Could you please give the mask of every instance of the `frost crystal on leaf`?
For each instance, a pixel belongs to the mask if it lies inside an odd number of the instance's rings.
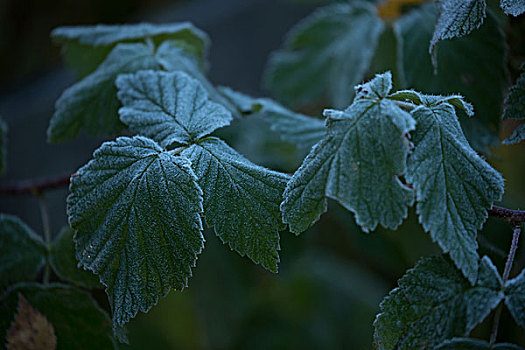
[[[398,282],[399,287],[393,290],[380,304],[381,312],[376,318],[374,325],[375,330],[374,337],[377,347],[382,350],[397,349],[432,349],[444,340],[459,336],[467,336],[474,327],[485,319],[488,315],[503,299],[503,293],[501,289],[501,279],[495,267],[487,256],[483,258],[479,268],[478,278],[475,284],[471,285],[446,257],[433,257],[423,259],[412,269],[407,272]]]
[[[72,177],[68,202],[68,212],[70,224],[75,233],[76,255],[82,266],[96,273],[106,288],[115,323],[122,326],[140,310],[146,312],[173,288],[179,291],[186,286],[197,257],[203,247],[204,239],[201,232],[202,194],[188,160],[183,157],[175,157],[164,151],[152,140],[142,137],[122,137],[113,142],[105,142],[94,154],[93,159]]]
[[[481,26],[486,15],[486,0],[438,0],[439,13],[437,22],[431,42],[429,52],[434,53],[435,47],[439,40],[441,40],[464,36]]]
[[[209,101],[207,92],[198,81],[182,72],[141,71],[135,74],[123,75],[116,80],[119,91],[118,96],[124,105],[119,111],[121,121],[129,126],[131,130],[155,140],[163,147],[168,147],[175,144],[188,144],[209,134],[218,128],[228,125],[232,119],[231,113],[222,105]]]
[[[525,12],[525,1],[521,0],[500,0],[500,4],[501,8],[505,11],[506,14],[510,14],[514,16],[518,16]]]
[[[487,218],[486,209],[491,207],[493,203],[501,198],[504,190],[504,181],[500,174],[495,170],[471,148],[463,134],[453,106],[446,102],[439,103],[437,96],[430,99],[424,97],[423,104],[411,112],[418,126],[413,134],[414,150],[408,158],[406,180],[416,189],[417,209],[420,220],[425,230],[429,231],[434,241],[437,241],[445,252],[449,252],[452,259],[468,279],[473,283],[476,279],[479,258],[477,254],[477,231]]]
[[[408,149],[408,142],[404,136],[415,127],[415,120],[394,102],[385,98],[391,88],[391,73],[387,73],[377,76],[369,83],[356,87],[357,95],[353,103],[344,111],[326,110],[327,122],[327,132],[324,138],[316,144],[288,183],[281,206],[284,221],[290,225],[290,230],[297,234],[305,230],[319,218],[326,210],[326,197],[333,198],[347,209],[355,213],[357,223],[366,231],[374,230],[379,223],[385,227],[396,228],[407,214],[407,208],[413,203],[413,191],[401,183],[399,176],[404,173]]]
[[[120,104],[117,98],[117,88],[114,82],[120,74],[133,73],[138,71],[151,69],[155,70],[162,69],[170,71],[183,71],[201,82],[211,97],[221,103],[226,100],[218,94],[199,69],[196,58],[171,42],[167,41],[161,44],[157,49],[141,43],[133,44],[120,44],[116,46],[101,65],[91,74],[64,91],[56,103],[56,111],[51,120],[48,130],[48,140],[54,142],[72,139],[83,127],[89,134],[96,135],[101,133],[110,134],[120,130],[123,125],[119,120],[117,112]]]
[[[213,226],[217,235],[234,250],[243,256],[246,255],[255,262],[272,271],[277,272],[279,241],[279,231],[284,229],[279,208],[283,193],[288,177],[284,174],[272,171],[252,163],[231,148],[224,142],[216,138],[207,138],[190,147],[182,153],[190,159],[204,194],[204,213],[207,224]]]

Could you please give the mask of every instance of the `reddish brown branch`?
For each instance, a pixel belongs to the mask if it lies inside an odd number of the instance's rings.
[[[14,195],[37,194],[41,193],[44,191],[52,189],[61,187],[65,187],[69,185],[71,175],[63,175],[55,178],[37,179],[26,180],[15,182],[10,184],[0,185],[0,195]]]
[[[487,210],[489,216],[496,218],[502,219],[507,221],[513,223],[525,222],[525,211],[521,210],[514,210],[496,206],[491,207],[493,208]]]

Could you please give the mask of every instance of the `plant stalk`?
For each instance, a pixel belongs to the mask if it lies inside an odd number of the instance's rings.
[[[516,253],[518,247],[519,239],[521,232],[521,222],[514,222],[512,241],[502,277],[503,283],[503,287],[508,280],[513,264]],[[491,334],[490,339],[490,344],[494,345],[496,341],[503,306],[500,304],[496,310],[494,317],[493,325]]]
[[[42,220],[42,224],[43,230],[44,240],[46,247],[46,263],[43,275],[43,284],[49,284],[50,268],[49,258],[51,246],[51,233],[49,215],[47,204],[45,198],[45,196],[41,191],[38,195],[39,206]]]

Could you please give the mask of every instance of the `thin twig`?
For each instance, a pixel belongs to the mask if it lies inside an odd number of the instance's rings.
[[[503,284],[504,286],[509,277],[512,267],[516,253],[518,247],[519,237],[521,233],[521,223],[514,221],[513,234],[511,245],[507,259],[502,277]],[[495,344],[497,336],[501,316],[502,308],[504,307],[500,304],[495,312],[492,330],[490,337],[490,343],[491,345]]]
[[[47,256],[46,260],[46,264],[43,277],[43,283],[46,284],[49,282],[50,269],[49,262],[49,254],[51,246],[51,233],[49,215],[47,204],[45,198],[45,196],[42,192],[38,194],[39,205],[42,221],[45,245],[46,245],[46,252]]]
[[[511,271],[515,256],[518,246],[519,239],[521,232],[521,226],[519,223],[514,225],[513,234],[511,245],[506,263],[502,277],[503,281],[503,283],[507,282],[508,279]]]
[[[512,223],[521,222],[525,222],[525,211],[521,210],[514,210],[501,207],[497,206],[492,206],[492,208],[487,210],[489,216],[502,219],[508,221]]]
[[[0,195],[22,195],[31,194],[36,195],[45,191],[48,190],[61,187],[67,187],[69,184],[71,175],[63,175],[58,177],[53,178],[39,179],[26,180],[15,182],[10,184],[0,185]]]

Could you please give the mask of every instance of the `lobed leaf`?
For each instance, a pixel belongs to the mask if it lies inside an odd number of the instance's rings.
[[[279,207],[288,176],[262,167],[252,163],[234,150],[221,140],[216,138],[207,138],[191,146],[181,153],[189,158],[197,176],[199,184],[204,193],[204,214],[208,225],[213,226],[217,235],[234,250],[242,256],[246,255],[256,263],[260,263],[264,268],[277,273],[279,242],[279,230],[284,230]]]
[[[0,214],[0,288],[16,282],[25,281],[31,281],[35,279],[37,274],[44,264],[46,253],[46,247],[40,236],[39,236],[16,216]]]
[[[465,36],[481,26],[486,15],[486,0],[464,0],[460,1],[454,0],[439,0],[437,3],[439,11],[437,22],[430,44],[429,50],[435,60],[436,59],[435,52],[436,44],[441,40]],[[434,67],[438,63],[434,60]]]
[[[525,11],[525,3],[521,0],[500,0],[500,5],[506,14],[509,14],[514,16],[518,16],[524,13]]]
[[[118,44],[96,70],[91,74],[64,91],[56,103],[56,110],[51,120],[47,131],[48,141],[53,142],[69,140],[73,138],[84,128],[88,134],[94,135],[102,133],[111,134],[120,130],[122,125],[116,116],[119,105],[116,94],[115,80],[119,74],[133,72],[145,69],[159,69],[159,64],[154,55],[153,48],[141,43],[132,44]]]
[[[398,281],[399,287],[393,290],[380,304],[381,312],[376,318],[374,325],[375,331],[374,338],[378,349],[432,349],[447,339],[457,336],[466,336],[477,325],[484,320],[503,298],[501,287],[502,282],[496,269],[488,257],[484,257],[481,262],[476,283],[472,285],[462,275],[446,258],[441,256],[422,259]]]
[[[158,49],[156,53],[156,57],[163,69],[169,71],[174,71],[181,70],[200,82],[208,94],[211,100],[221,104],[227,108],[234,114],[236,111],[235,107],[221,94],[215,88],[208,80],[203,72],[203,71],[196,56],[172,42],[164,42]]]
[[[101,287],[98,278],[90,271],[83,270],[77,266],[78,262],[75,256],[75,246],[72,233],[70,227],[64,227],[59,234],[54,240],[51,249],[49,259],[50,264],[54,271],[60,279],[70,282],[78,286],[90,289]]]
[[[226,99],[219,95],[199,70],[195,57],[168,41],[161,44],[155,51],[153,47],[142,44],[118,44],[96,71],[64,91],[56,104],[56,111],[51,120],[48,130],[48,140],[52,142],[68,140],[77,135],[83,127],[91,136],[102,133],[111,134],[121,130],[123,125],[118,119],[117,111],[120,105],[117,96],[117,88],[114,82],[120,74],[133,73],[138,71],[151,69],[156,70],[183,71],[199,80],[204,86],[211,98],[222,104]]]
[[[72,177],[70,188],[71,192],[67,202],[70,225],[75,232],[76,254],[81,266],[99,275],[101,282],[105,285],[113,315],[114,322],[121,326],[136,315],[139,310],[146,312],[173,288],[180,291],[184,288],[203,246],[204,239],[201,232],[202,192],[196,182],[196,178],[187,159],[183,157],[176,157],[163,150],[152,140],[142,137],[120,137],[116,141],[104,143],[93,155],[93,159]]]
[[[189,144],[209,134],[218,128],[228,125],[232,119],[231,113],[222,105],[209,101],[207,92],[198,81],[182,72],[142,71],[134,74],[122,75],[117,79],[118,96],[124,106],[119,111],[121,121],[128,125],[132,131],[151,138],[158,142],[163,147],[169,147],[178,144]]]
[[[413,203],[413,191],[401,183],[398,177],[405,172],[405,166],[409,148],[405,135],[415,127],[414,119],[390,100],[385,98],[391,88],[391,76],[389,72],[378,76],[368,83],[357,87],[357,96],[352,104],[344,112],[325,109],[325,114],[328,118],[326,136],[316,144],[288,183],[281,206],[284,221],[289,224],[291,231],[297,234],[305,230],[326,211],[326,197],[333,198],[347,209],[355,213],[357,223],[366,231],[374,230],[378,223],[389,228],[396,228],[407,215],[407,208]]]
[[[70,286],[55,284],[44,285],[33,283],[15,285],[4,294],[0,296],[0,321],[1,339],[5,339],[5,333],[14,319],[18,302],[18,295],[22,295],[34,309],[44,316],[54,329],[58,349],[76,349],[80,350],[97,349],[115,349],[116,345],[112,335],[111,321],[107,314],[100,308],[88,293]]]
[[[505,36],[494,16],[489,12],[484,25],[466,37],[452,39],[441,42],[437,53],[437,74],[435,74],[428,51],[420,42],[430,42],[436,19],[436,10],[434,4],[425,4],[403,16],[394,23],[394,31],[397,37],[399,58],[399,67],[404,77],[404,85],[426,93],[445,95],[453,93],[459,93],[467,98],[475,106],[477,118],[473,119],[462,118],[461,122],[464,126],[465,135],[476,150],[487,152],[487,146],[498,142],[497,131],[499,126],[504,94],[508,81],[508,76],[506,68],[507,47],[505,43]]]
[[[483,340],[467,338],[453,338],[453,339],[445,341],[435,348],[433,350],[523,350],[523,348],[517,345],[508,343],[490,344]]]
[[[222,87],[220,91],[244,114],[253,114],[266,120],[270,125],[271,130],[277,132],[280,136],[282,140],[293,143],[302,148],[309,148],[321,140],[326,131],[325,124],[322,120],[291,111],[271,99],[263,98],[254,98],[232,90],[228,88]]]
[[[149,39],[157,45],[166,40],[176,40],[191,52],[196,54],[200,60],[205,60],[210,43],[208,36],[205,33],[188,22],[179,22],[181,23],[159,24],[144,23],[117,25],[107,25],[101,24],[93,26],[70,26],[58,27],[51,32],[51,36],[54,41],[63,45],[63,53],[67,62],[80,76],[84,76],[94,71],[98,65],[102,62],[113,48],[119,43],[143,43]]]
[[[519,325],[525,328],[525,268],[517,277],[511,280],[507,281],[504,288],[505,294],[505,303],[511,314]]]
[[[413,185],[416,192],[418,215],[424,229],[431,234],[432,239],[438,243],[444,251],[449,253],[452,259],[465,276],[473,283],[475,282],[479,258],[477,254],[477,230],[480,229],[487,217],[486,209],[491,207],[494,201],[500,200],[504,191],[504,181],[500,174],[495,170],[472,149],[463,134],[453,106],[447,102],[431,105],[421,105],[411,112],[418,126],[413,133],[414,150],[408,157],[406,177],[407,182]]]
[[[379,37],[385,26],[378,16],[374,5],[366,2],[355,2],[343,4],[335,4],[321,8],[295,26],[289,33],[282,49],[272,55],[267,65],[266,78],[266,85],[287,104],[302,105],[324,98],[337,108],[341,108],[349,104],[353,96],[352,87],[362,80],[371,62]]]

